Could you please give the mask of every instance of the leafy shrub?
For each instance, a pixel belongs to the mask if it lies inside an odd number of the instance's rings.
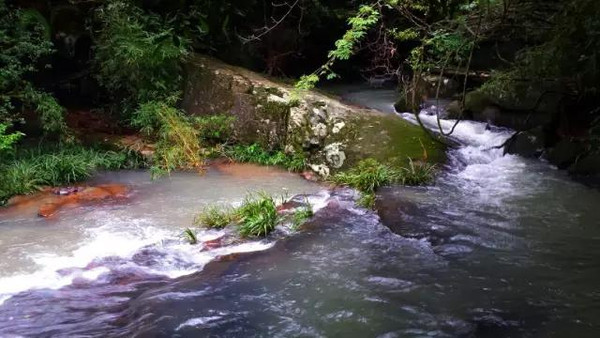
[[[199,136],[202,141],[214,144],[224,143],[230,140],[233,133],[233,123],[236,117],[224,115],[210,115],[212,116],[193,117],[192,123],[197,130],[198,130]]]
[[[12,149],[14,144],[23,136],[23,134],[18,132],[12,133],[7,134],[6,132],[8,128],[9,127],[5,124],[0,123],[0,155],[2,155],[2,153]]]
[[[102,25],[96,44],[94,59],[98,72],[97,78],[100,84],[109,91],[114,102],[121,105],[121,109],[128,113],[134,111],[140,103],[151,101],[159,101],[172,95],[180,90],[182,76],[180,62],[188,53],[188,40],[176,35],[172,27],[174,22],[149,12],[145,12],[130,1],[122,0],[110,0],[97,10],[97,16]]]
[[[240,234],[245,237],[256,237],[265,236],[274,230],[278,220],[277,210],[274,199],[264,192],[256,195],[247,196],[242,205],[238,208],[236,212],[240,222],[239,227]]]
[[[50,28],[43,15],[34,10],[26,10],[10,7],[6,1],[0,1],[0,94],[0,122],[8,125],[21,118],[15,106],[23,106],[34,109],[40,116],[44,132],[51,132],[61,137],[67,129],[63,114],[64,110],[53,96],[38,89],[32,81],[32,74],[38,71],[44,64],[39,61],[53,52],[52,43],[50,39]]]
[[[284,151],[267,151],[258,144],[253,144],[248,146],[236,146],[225,149],[224,154],[229,157],[238,162],[245,162],[256,163],[261,165],[278,166],[297,172],[306,168],[306,159],[303,153],[286,154]]]
[[[215,205],[212,205],[207,207],[200,213],[195,217],[194,222],[195,225],[203,226],[208,228],[212,228],[221,229],[225,227],[235,220],[235,211],[229,208]]]

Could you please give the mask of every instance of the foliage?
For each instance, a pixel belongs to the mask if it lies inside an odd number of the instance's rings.
[[[435,179],[436,166],[425,162],[416,162],[409,158],[409,163],[408,167],[404,167],[400,169],[398,177],[399,177],[399,182],[403,185],[416,186],[421,185],[425,185],[431,183]]]
[[[407,167],[396,168],[386,164],[383,164],[373,159],[367,159],[360,162],[354,167],[347,171],[336,174],[332,179],[333,183],[344,185],[358,190],[362,194],[357,202],[361,206],[368,208],[372,208],[375,203],[375,192],[379,187],[392,184],[412,185],[423,185],[433,182],[435,175],[435,165],[419,162],[418,163],[409,158],[409,163]]]
[[[101,151],[75,146],[63,147],[41,148],[30,150],[22,150],[18,152],[11,158],[7,159],[0,163],[0,202],[5,203],[10,197],[20,194],[26,194],[45,186],[55,186],[79,182],[90,177],[97,171],[102,169],[111,170],[129,168],[132,163],[129,154],[110,151]]]
[[[257,194],[247,196],[242,204],[237,210],[236,212],[240,222],[239,229],[240,234],[245,237],[256,237],[265,236],[274,230],[278,220],[277,210],[274,199],[266,193],[262,192]]]
[[[314,213],[312,206],[307,200],[304,207],[299,208],[294,212],[292,220],[292,226],[295,230],[296,229],[305,222],[312,217],[313,217]]]
[[[361,194],[358,200],[357,199],[357,204],[362,207],[367,209],[371,209],[374,208],[375,204],[376,197],[375,193],[371,193],[361,192]]]
[[[366,35],[368,30],[374,26],[380,20],[380,14],[379,10],[372,6],[368,5],[362,5],[359,9],[356,15],[348,19],[348,23],[350,27],[343,37],[335,42],[335,48],[328,53],[328,61],[321,67],[311,74],[302,76],[296,84],[296,88],[303,90],[312,89],[323,76],[329,80],[339,77],[331,68],[336,61],[347,60],[355,53],[357,45]]]
[[[49,31],[48,24],[43,17],[36,10],[22,10],[9,7],[4,0],[0,4],[0,123],[9,125],[16,121],[22,121],[19,110],[28,109],[33,109],[41,116],[42,126],[45,131],[61,135],[66,132],[67,128],[63,116],[64,110],[58,103],[53,96],[40,90],[31,80],[33,74],[38,71],[44,59],[53,52],[52,44],[49,38]]]
[[[154,176],[158,176],[179,168],[201,168],[204,162],[203,158],[204,150],[200,142],[198,132],[183,113],[169,104],[169,101],[150,101],[141,105],[139,109],[135,112],[132,122],[133,125],[140,128],[143,133],[157,140],[156,149],[152,170]]]
[[[196,234],[192,229],[188,228],[186,228],[183,233],[183,236],[188,243],[192,245],[194,245],[198,243],[198,240]]]
[[[369,158],[361,161],[354,167],[347,171],[334,175],[332,179],[334,183],[348,186],[356,189],[362,192],[369,193],[373,192],[379,187],[396,182],[399,176],[397,171],[386,165],[380,163],[374,159]]]
[[[9,127],[5,124],[0,123],[0,155],[9,150],[13,149],[13,145],[24,135],[22,133],[18,132],[11,133],[7,134],[6,132],[8,128]]]
[[[180,90],[181,76],[180,62],[188,53],[188,41],[175,33],[172,27],[176,18],[165,19],[153,13],[145,12],[128,0],[110,0],[97,10],[97,17],[103,23],[97,39],[94,60],[98,70],[97,78],[101,85],[109,91],[115,101],[126,112],[131,112],[135,110],[138,104],[150,101],[160,101],[169,97]]]
[[[592,0],[570,0],[561,9],[561,14],[552,17],[550,29],[543,35],[541,43],[532,46],[528,46],[518,53],[515,60],[508,69],[494,72],[492,79],[483,86],[483,90],[494,97],[504,98],[510,100],[518,100],[532,92],[538,95],[545,91],[551,91],[558,92],[574,101],[584,102],[590,98],[596,98],[591,100],[593,105],[590,110],[599,107],[600,103],[597,99],[600,89],[597,85],[600,81],[600,55],[598,51],[600,47],[600,21],[594,13],[600,13],[600,2]]]
[[[235,216],[236,212],[229,208],[221,206],[216,205],[212,205],[207,207],[194,218],[194,224],[206,227],[211,228],[221,229],[225,227],[235,220]]]
[[[267,151],[258,144],[253,144],[248,146],[239,145],[231,147],[225,149],[224,155],[238,162],[247,162],[270,166],[278,166],[297,172],[306,168],[306,159],[302,153],[287,154],[282,151]]]
[[[229,141],[233,134],[233,124],[235,121],[235,117],[226,115],[212,115],[210,116],[197,116],[193,118],[192,123],[197,130],[200,138],[204,142],[214,144],[225,143]]]

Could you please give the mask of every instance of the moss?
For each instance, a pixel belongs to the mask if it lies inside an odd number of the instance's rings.
[[[408,164],[408,158],[423,160],[432,163],[441,163],[446,159],[444,146],[429,137],[427,133],[419,127],[393,115],[375,115],[355,118],[354,123],[356,124],[357,136],[348,148],[347,153],[349,159],[346,167],[355,164],[358,160],[369,157],[373,158],[384,163],[392,163],[403,166]]]

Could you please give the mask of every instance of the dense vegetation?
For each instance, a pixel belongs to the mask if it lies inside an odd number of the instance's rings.
[[[522,112],[520,130],[543,127],[546,148],[565,140],[576,140],[580,146],[573,160],[598,153],[600,148],[600,97],[598,93],[600,54],[600,2],[593,0],[471,0],[285,1],[279,4],[254,0],[240,2],[199,0],[169,1],[104,0],[100,1],[35,1],[19,2],[0,0],[0,156],[2,183],[17,179],[17,171],[36,156],[22,157],[31,144],[51,144],[56,151],[39,155],[38,164],[60,155],[75,161],[70,149],[82,149],[81,142],[69,126],[69,110],[85,105],[101,119],[110,120],[120,128],[137,130],[156,146],[152,167],[156,176],[177,168],[201,170],[206,158],[217,153],[236,160],[281,166],[298,171],[306,167],[306,159],[300,154],[287,154],[281,149],[262,149],[259,145],[234,144],[230,117],[189,118],[181,109],[185,60],[194,52],[208,53],[270,75],[298,77],[297,88],[311,88],[322,80],[349,79],[358,74],[365,78],[388,77],[397,81],[401,94],[399,108],[416,112],[425,98],[446,96],[458,101],[456,118],[473,118],[478,109],[493,106],[505,111]],[[15,193],[22,193],[44,184],[70,183],[87,175],[70,175],[54,166],[47,166],[53,174],[29,172],[34,183],[20,181],[13,190],[3,187],[3,199]],[[86,154],[76,159],[89,162],[85,167],[95,169],[107,166]],[[531,118],[532,114],[547,114],[543,123]],[[446,91],[446,83],[455,83],[451,91]],[[440,128],[442,135],[453,133]],[[97,153],[102,158],[113,153]]]

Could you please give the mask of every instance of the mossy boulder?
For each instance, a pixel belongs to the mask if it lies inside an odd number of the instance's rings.
[[[258,143],[270,149],[283,149],[289,153],[304,153],[312,170],[325,177],[333,172],[351,166],[363,158],[372,157],[384,162],[394,160],[405,161],[408,157],[436,162],[444,159],[444,149],[442,145],[430,139],[422,129],[403,120],[397,116],[343,104],[338,98],[311,91],[298,92],[292,86],[277,82],[245,69],[229,65],[209,57],[197,55],[186,65],[187,77],[183,103],[184,110],[191,115],[230,114],[236,117],[234,136],[239,143]]]

